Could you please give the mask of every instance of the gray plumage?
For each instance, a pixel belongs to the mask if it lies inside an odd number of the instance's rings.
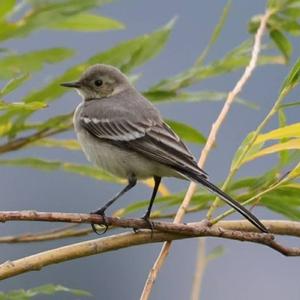
[[[130,84],[126,76],[117,69],[111,66],[99,64],[89,68],[78,82],[61,84],[68,87],[75,87],[84,100],[76,109],[73,120],[75,130],[79,142],[86,156],[90,162],[116,176],[128,179],[133,184],[129,188],[133,186],[137,179],[142,179],[153,177],[157,179],[156,184],[147,213],[148,218],[161,177],[168,176],[193,180],[203,185],[209,190],[217,195],[237,210],[262,231],[268,231],[257,218],[237,202],[214,185],[208,181],[206,173],[198,167],[194,157],[182,141],[162,119],[158,110]],[[107,205],[98,211],[103,215],[106,208],[120,196],[120,194]]]

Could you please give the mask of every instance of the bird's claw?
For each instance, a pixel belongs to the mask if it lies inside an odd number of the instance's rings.
[[[106,221],[105,213],[104,210],[100,210],[102,209],[95,211],[90,213],[90,214],[94,214],[102,216],[103,220],[103,224],[102,225],[104,228],[104,230],[102,231],[97,230],[96,225],[98,225],[92,222],[91,225],[92,228],[94,233],[96,233],[98,235],[102,235],[106,233],[108,229],[109,226],[108,225]]]
[[[151,237],[152,239],[154,228],[153,223],[150,219],[148,215],[144,215],[141,219],[145,221],[146,222],[148,226],[151,231]],[[136,234],[139,230],[138,228],[133,228],[133,230]]]

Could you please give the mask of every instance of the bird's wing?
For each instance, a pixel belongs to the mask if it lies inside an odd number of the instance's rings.
[[[146,157],[162,164],[166,165],[183,174],[187,174],[190,172],[194,172],[205,177],[208,177],[206,173],[198,167],[194,157],[181,140],[168,125],[161,121],[159,123],[152,120],[145,120],[138,122],[132,122],[127,119],[101,119],[82,116],[80,119],[80,124],[93,136],[99,139],[105,140],[117,146],[125,148],[131,151],[137,152]]]
[[[144,137],[154,124],[150,120],[146,120],[143,122],[132,122],[126,119],[117,119],[97,118],[93,117],[81,116],[80,121],[81,126],[87,130],[90,134],[97,138],[102,139],[109,140],[117,142],[128,142],[140,138]]]

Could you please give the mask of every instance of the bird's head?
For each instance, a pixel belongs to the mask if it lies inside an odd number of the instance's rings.
[[[125,90],[131,86],[127,78],[121,71],[114,67],[109,65],[101,64],[97,64],[90,67],[86,70],[78,81],[60,84],[65,87],[75,88],[85,101],[89,101],[89,100],[106,98],[111,96],[116,95]]]

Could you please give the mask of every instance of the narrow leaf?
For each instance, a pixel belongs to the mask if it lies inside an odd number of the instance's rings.
[[[46,63],[50,64],[52,63],[56,63],[71,57],[74,53],[73,49],[59,48],[51,48],[48,49],[33,51],[22,54],[7,55],[0,60],[0,79],[9,79],[21,73],[30,73],[35,72],[41,70]]]
[[[292,53],[292,45],[288,39],[281,31],[274,29],[272,31],[271,29],[270,36],[271,38],[274,42],[280,51],[284,56],[287,62],[289,61]]]
[[[212,101],[217,102],[226,100],[228,94],[224,92],[210,91],[188,92],[169,91],[157,90],[151,90],[151,89],[143,93],[147,98],[153,102],[177,102],[175,101],[184,102],[195,102]],[[238,97],[235,100],[235,102],[246,106],[253,109],[258,109],[257,105],[246,100]]]
[[[294,65],[286,78],[283,83],[280,92],[280,96],[282,97],[286,95],[289,92],[297,85],[299,84],[300,78],[300,58],[299,58]]]
[[[14,102],[12,103],[0,101],[0,110],[13,111],[19,111],[23,112],[24,110],[29,111],[35,111],[44,108],[48,106],[44,103],[42,102],[34,102],[30,103],[18,102]]]
[[[68,172],[74,173],[83,176],[87,176],[98,180],[102,180],[112,182],[119,182],[121,180],[109,174],[104,171],[94,167],[87,165],[83,165],[72,163],[57,161],[50,161],[37,158],[27,157],[25,158],[9,159],[5,160],[5,159],[0,160],[0,165],[5,166],[27,167],[48,171],[62,170]]]
[[[7,14],[11,12],[15,6],[16,2],[16,0],[3,0],[1,1],[0,2],[0,19],[4,18]]]
[[[267,147],[259,151],[254,154],[249,156],[248,154],[247,158],[244,161],[244,163],[249,161],[254,160],[263,156],[272,154],[283,151],[287,150],[291,150],[300,149],[300,139],[293,139],[286,142],[284,142]]]
[[[231,166],[231,170],[232,170],[241,165],[246,158],[247,160],[247,157],[253,155],[253,153],[255,153],[260,150],[263,145],[263,143],[258,143],[254,145],[249,149],[248,150],[246,155],[243,159],[241,158],[244,154],[245,155],[246,148],[247,148],[250,141],[252,141],[253,138],[255,134],[255,132],[250,132],[243,141],[237,150],[232,160]]]
[[[166,120],[166,123],[177,133],[179,137],[188,142],[197,143],[202,144],[206,142],[206,139],[202,133],[201,133],[196,129],[187,124],[172,120]]]
[[[40,286],[30,289],[26,290],[22,289],[9,291],[4,293],[0,291],[0,299],[3,300],[27,300],[39,295],[53,295],[59,292],[63,292],[70,293],[76,296],[90,296],[92,295],[88,292],[83,290],[77,289],[68,288],[64,286],[60,285],[47,284],[45,285]]]
[[[10,131],[12,127],[12,123],[8,121],[8,122],[5,123],[3,122],[0,123],[0,137],[5,135]]]
[[[61,139],[45,138],[43,139],[41,139],[31,144],[31,146],[43,147],[54,148],[63,148],[69,150],[79,150],[81,149],[80,146],[76,140],[72,139],[65,140]]]
[[[208,53],[211,48],[216,42],[221,32],[228,17],[228,15],[231,5],[232,1],[230,0],[226,3],[219,20],[217,24],[214,29],[214,30],[206,47],[197,59],[195,63],[196,66],[200,66],[202,64],[206,57]]]
[[[50,25],[50,28],[55,29],[61,30],[61,29],[65,30],[86,31],[99,31],[103,30],[122,29],[125,27],[121,22],[103,16],[86,13],[80,13],[60,20]]]
[[[0,97],[2,97],[12,92],[22,85],[25,81],[29,79],[29,73],[24,73],[8,81],[6,85],[0,90]]]
[[[210,251],[206,257],[207,261],[215,260],[216,259],[224,255],[225,250],[223,246],[219,246],[215,247],[212,251]]]
[[[259,144],[270,140],[275,140],[285,138],[300,138],[300,123],[295,123],[290,125],[282,127],[279,128],[258,136],[255,142],[255,144]]]

